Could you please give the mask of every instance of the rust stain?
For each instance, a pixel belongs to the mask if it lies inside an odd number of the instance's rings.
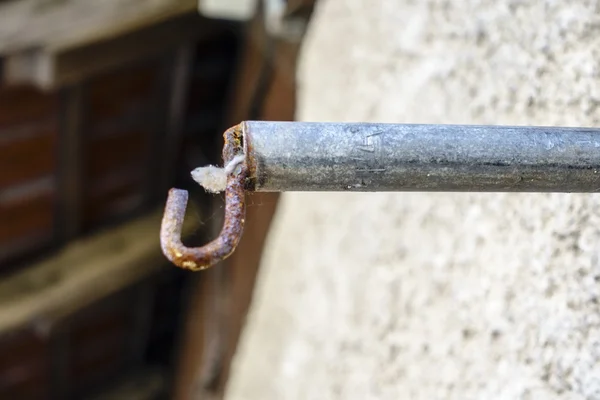
[[[243,131],[241,132],[245,133],[243,137],[243,145],[245,150],[247,170],[248,170],[247,175],[245,186],[246,190],[254,191],[256,187],[258,182],[257,175],[257,159],[254,150],[251,135],[248,134],[248,130],[245,121],[239,125],[242,126]]]
[[[230,256],[238,245],[242,235],[245,219],[245,194],[244,187],[248,171],[247,164],[244,160],[227,178],[224,225],[218,237],[205,246],[192,248],[184,246],[181,240],[181,235],[184,217],[188,199],[187,191],[174,188],[169,191],[161,227],[161,247],[164,254],[172,263],[181,268],[195,271],[207,269]],[[242,124],[229,128],[224,134],[225,143],[223,150],[223,159],[225,165],[236,156],[243,153]]]

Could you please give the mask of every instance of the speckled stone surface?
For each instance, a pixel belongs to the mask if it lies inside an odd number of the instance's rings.
[[[235,363],[227,397],[231,400],[262,399],[600,399],[600,195],[536,194],[448,194],[390,193],[368,194],[292,193],[284,195],[269,239],[252,310]],[[600,126],[600,1],[390,0],[321,0],[305,45],[299,79],[301,86],[299,120]]]

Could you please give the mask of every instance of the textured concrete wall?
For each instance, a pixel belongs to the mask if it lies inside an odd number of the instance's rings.
[[[600,199],[597,195],[529,194],[339,194],[285,194],[269,240],[253,310],[237,360],[228,395],[230,399],[600,399]],[[565,0],[321,0],[303,54],[299,119],[388,122],[598,125],[600,98],[600,1]]]

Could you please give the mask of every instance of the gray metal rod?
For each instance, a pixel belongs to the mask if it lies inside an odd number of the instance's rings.
[[[500,192],[595,192],[600,190],[600,130],[587,128],[429,125],[358,123],[258,122],[249,120],[243,124],[243,138],[249,171],[248,189],[258,191],[461,191]]]

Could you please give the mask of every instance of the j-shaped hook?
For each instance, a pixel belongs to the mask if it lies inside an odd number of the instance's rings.
[[[218,237],[203,247],[187,247],[182,243],[181,238],[184,217],[188,199],[188,191],[173,188],[169,192],[162,221],[160,236],[162,252],[175,266],[194,271],[207,269],[230,256],[238,244],[242,235],[245,219],[245,183],[248,172],[248,168],[245,160],[238,162],[235,168],[227,168],[227,175],[224,225]],[[242,139],[242,128],[240,124],[227,130],[224,134],[223,160],[226,164],[244,154]]]

